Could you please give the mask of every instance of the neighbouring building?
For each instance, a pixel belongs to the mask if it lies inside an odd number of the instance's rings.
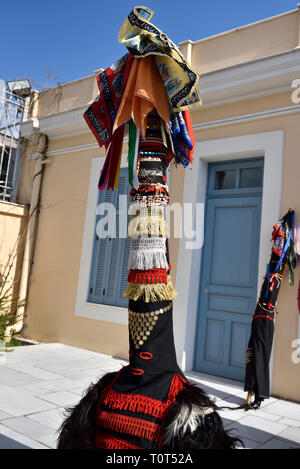
[[[185,171],[172,165],[169,171],[171,202],[205,203],[205,223],[200,219],[193,228],[204,234],[204,244],[197,249],[188,249],[185,238],[170,238],[173,277],[179,295],[174,307],[175,336],[178,358],[183,368],[243,380],[245,353],[251,325],[251,318],[270,254],[272,226],[291,207],[300,219],[300,157],[300,95],[295,88],[300,79],[300,9],[296,10],[194,42],[187,40],[180,44],[181,51],[201,73],[200,88],[204,105],[191,112],[196,141],[195,159],[192,169]],[[121,262],[129,248],[126,240],[101,240],[95,235],[96,209],[99,200],[115,198],[115,194],[98,195],[97,183],[104,156],[83,118],[83,113],[98,94],[96,79],[99,70],[90,76],[35,94],[30,117],[22,125],[22,135],[25,140],[16,202],[25,205],[32,204],[35,172],[43,166],[42,183],[38,190],[40,202],[26,315],[25,334],[36,340],[61,342],[125,358],[128,352],[127,308],[121,293],[126,284],[126,262]],[[271,369],[273,395],[300,402],[300,365],[297,361],[296,339],[300,339],[297,301],[299,268],[295,276],[295,286],[291,287],[285,274],[279,297],[274,347]],[[41,133],[48,137],[48,146],[41,165],[36,138]],[[120,193],[128,193],[125,147],[122,162]]]

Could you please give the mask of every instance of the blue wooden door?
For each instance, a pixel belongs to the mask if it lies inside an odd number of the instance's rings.
[[[257,292],[257,276],[259,249],[263,163],[262,159],[233,162],[210,165],[209,169],[205,224],[205,233],[202,262],[195,354],[195,370],[235,379],[243,379],[245,370],[245,354],[250,333],[251,319],[256,302]]]

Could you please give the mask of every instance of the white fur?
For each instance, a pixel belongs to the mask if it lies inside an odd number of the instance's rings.
[[[205,408],[194,405],[192,405],[192,409],[190,413],[188,405],[182,405],[180,413],[176,419],[169,425],[166,431],[165,438],[165,444],[169,444],[172,440],[174,438],[178,435],[180,431],[184,434],[189,430],[191,433],[195,432],[200,421],[204,416],[214,412],[214,409],[211,407]]]

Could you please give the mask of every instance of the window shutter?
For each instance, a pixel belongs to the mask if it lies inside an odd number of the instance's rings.
[[[110,238],[99,238],[95,230],[94,245],[92,259],[92,264],[88,297],[88,301],[98,303],[103,303],[107,287],[107,269],[109,265],[110,251]],[[105,202],[108,203],[115,203],[116,195],[113,191],[101,191],[99,193],[98,204]],[[96,215],[96,226],[101,217],[100,215]]]
[[[127,285],[129,245],[129,238],[119,238],[119,195],[128,195],[129,188],[128,175],[128,170],[125,168],[120,170],[119,187],[118,191],[104,191],[100,192],[99,203],[104,201],[113,203],[116,208],[116,229],[117,237],[102,239],[97,237],[96,232],[94,245],[88,301],[105,304],[120,306],[127,306],[127,301],[122,295]],[[97,217],[97,222],[100,217]]]

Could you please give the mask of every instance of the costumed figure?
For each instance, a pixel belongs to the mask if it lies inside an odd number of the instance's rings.
[[[289,276],[290,284],[294,285],[294,269],[296,265],[296,256],[294,248],[293,232],[294,218],[294,211],[290,210],[273,228],[272,240],[273,244],[272,251],[266,274],[252,320],[251,333],[247,350],[246,361],[245,391],[249,391],[245,408],[259,408],[263,400],[269,398],[269,364],[271,353],[273,340],[275,315],[277,311],[277,300],[282,280],[285,265],[287,264],[289,269]],[[252,395],[254,395],[254,400],[251,402]]]
[[[99,190],[117,188],[125,126],[128,126],[128,165],[130,186],[128,235],[130,239],[128,286],[123,295],[129,300],[128,322],[129,330],[129,364],[116,373],[108,373],[96,384],[92,384],[82,399],[71,411],[61,428],[58,449],[90,448],[109,449],[169,449],[234,448],[237,440],[225,431],[214,401],[203,391],[189,382],[177,364],[173,334],[172,307],[176,294],[170,276],[171,268],[167,241],[168,231],[165,212],[169,202],[166,169],[172,159],[186,167],[192,162],[194,141],[190,115],[188,109],[192,104],[201,103],[197,88],[199,76],[188,64],[175,45],[150,22],[153,12],[146,7],[135,7],[120,29],[119,39],[128,49],[129,53],[114,65],[100,74],[98,80],[100,95],[85,113],[84,117],[101,146],[105,144],[107,152],[99,183]]]

